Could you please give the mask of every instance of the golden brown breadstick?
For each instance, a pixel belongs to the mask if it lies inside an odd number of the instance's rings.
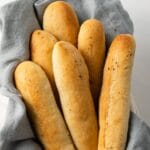
[[[27,109],[28,115],[30,119],[34,129],[37,136],[41,142],[44,148],[44,150],[72,150],[76,149],[74,147],[70,136],[60,112],[56,104],[51,87],[45,73],[41,68],[41,67],[34,63],[30,61],[25,61],[18,65],[16,69],[14,74],[16,86],[22,95],[25,104]]]
[[[56,99],[58,103],[58,95],[54,79],[52,67],[52,52],[54,45],[57,41],[57,40],[52,34],[47,31],[41,30],[36,30],[32,33],[30,45],[31,51],[31,60],[35,62],[42,67],[44,71],[45,71],[48,78],[52,86],[53,91]]]
[[[102,79],[103,70],[105,55],[105,35],[103,26],[101,22],[95,19],[90,19],[88,20],[87,20],[81,25],[78,37],[78,48],[81,52],[81,53],[84,58],[88,68],[89,72],[90,83],[92,95],[94,99],[95,103],[96,109],[98,108],[98,101],[99,95]]]
[[[116,37],[112,43],[109,50],[104,69],[103,82],[101,94],[99,101],[100,101],[99,118],[100,129],[99,136],[99,141],[98,150],[124,150],[127,136],[130,107],[130,86],[131,74],[135,49],[135,43],[134,39],[131,35],[127,34],[121,34]]]
[[[97,150],[98,140],[98,127],[95,110],[94,109],[94,105],[92,97],[90,90],[89,81],[88,70],[83,58],[78,50],[71,44],[67,42],[61,41],[55,44],[52,56],[53,67],[55,80],[56,81],[56,85],[58,89],[60,97],[62,108],[64,115],[66,121],[77,149],[82,150]]]
[[[70,42],[75,45],[77,44],[77,39],[79,27],[79,23],[76,15],[75,12],[71,6],[67,3],[63,1],[57,1],[50,4],[49,4],[44,13],[43,20],[43,28],[46,30],[50,31],[57,39],[66,41]]]

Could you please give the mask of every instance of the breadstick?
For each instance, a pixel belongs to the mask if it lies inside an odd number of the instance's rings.
[[[53,94],[52,90],[47,77],[43,70],[42,71],[41,67],[34,63],[30,61],[25,61],[18,65],[16,69],[14,74],[16,86],[22,95],[24,102],[26,106],[28,115],[31,121],[33,128],[34,129],[37,136],[42,144],[44,148],[44,150],[75,150],[74,146],[66,126],[59,110],[57,107]]]
[[[52,52],[54,45],[57,41],[57,39],[50,33],[46,31],[42,30],[36,30],[32,33],[30,45],[31,51],[31,60],[40,65],[45,72],[52,86],[52,89],[53,91],[57,102],[59,102],[58,99],[59,99],[55,83],[53,74],[52,65]]]
[[[52,56],[53,67],[54,71],[54,75],[57,87],[59,92],[63,113],[69,129],[77,149],[82,150],[97,150],[98,140],[98,127],[95,110],[94,109],[94,104],[90,90],[88,71],[88,70],[83,58],[80,53],[74,46],[67,42],[61,41],[55,44]]]
[[[79,27],[79,23],[76,15],[74,10],[73,9],[69,4],[63,1],[57,1],[50,4],[49,4],[44,13],[43,20],[43,26],[44,30],[50,31],[58,40],[62,40],[70,42],[75,45],[77,44],[77,39]]]
[[[78,37],[78,48],[81,52],[81,53],[84,58],[87,65],[89,71],[89,75],[91,90],[93,98],[94,98],[95,104],[96,109],[98,109],[98,102],[99,94],[101,86],[103,70],[105,55],[105,35],[103,26],[101,22],[95,19],[90,19],[86,21],[81,25]]]
[[[127,34],[121,34],[116,37],[112,43],[109,50],[104,69],[103,82],[101,94],[99,101],[100,101],[99,118],[100,129],[99,136],[99,141],[98,150],[125,150],[126,139],[127,137],[128,125],[130,109],[130,88],[131,74],[135,49],[135,43],[134,39],[131,35]]]

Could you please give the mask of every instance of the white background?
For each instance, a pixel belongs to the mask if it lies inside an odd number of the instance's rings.
[[[121,0],[124,7],[129,13],[132,20],[133,20],[134,26],[134,34],[136,39],[137,45],[136,53],[132,79],[132,92],[135,100],[139,109],[141,117],[150,125],[150,0]]]

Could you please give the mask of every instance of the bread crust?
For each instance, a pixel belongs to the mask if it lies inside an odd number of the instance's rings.
[[[101,87],[102,78],[104,62],[105,58],[105,36],[104,29],[102,24],[99,20],[93,19],[88,19],[81,25],[78,37],[78,48],[84,58],[88,68],[89,72],[90,85],[93,98],[95,102],[95,106],[98,112],[98,100]]]
[[[100,124],[99,139],[98,150],[124,150],[125,148],[126,141],[128,128],[128,124],[130,109],[130,89],[131,73],[133,64],[133,60],[135,51],[135,43],[134,39],[131,35],[127,34],[121,34],[116,37],[112,43],[109,50],[106,61],[104,69],[103,82],[102,89],[99,101],[99,126]]]
[[[50,32],[42,30],[35,30],[32,34],[30,43],[31,53],[31,60],[41,66],[42,68],[45,72],[51,84],[53,92],[54,92],[55,97],[58,104],[59,106],[59,98],[55,83],[53,74],[52,61],[52,54],[53,48],[57,40]]]
[[[60,97],[63,113],[69,129],[77,149],[82,150],[95,150],[97,149],[98,141],[98,127],[95,110],[94,109],[94,105],[91,93],[90,91],[89,80],[88,70],[83,58],[80,53],[74,46],[67,42],[61,41],[55,44],[52,57],[53,63],[55,82],[56,80],[56,85],[58,89]]]
[[[77,39],[79,27],[79,24],[78,19],[75,13],[75,12],[71,6],[67,3],[63,1],[57,1],[48,5],[48,6],[45,10],[43,18],[43,26],[44,30],[50,31],[58,40],[62,40],[70,42],[75,45],[77,44]]]
[[[17,88],[20,92],[22,96],[27,109],[27,112],[34,130],[38,138],[42,144],[45,150],[75,150],[73,143],[61,114],[56,104],[54,96],[49,82],[44,71],[41,68],[41,67],[34,63],[30,61],[25,61],[20,64],[17,67],[14,74],[16,86]]]

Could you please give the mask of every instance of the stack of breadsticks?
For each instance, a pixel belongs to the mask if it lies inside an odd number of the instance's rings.
[[[36,136],[45,150],[114,150],[125,150],[125,147],[127,136],[129,115],[130,111],[130,83],[131,73],[135,48],[135,43],[133,37],[128,34],[123,34],[119,35],[115,38],[106,55],[105,46],[105,34],[103,26],[101,22],[95,19],[89,19],[82,23],[81,27],[79,27],[79,23],[74,10],[68,3],[62,1],[58,1],[50,4],[45,10],[43,18],[43,30],[37,30],[33,32],[30,43],[31,55],[31,60],[25,61],[18,65],[14,73],[14,76],[16,87],[22,95],[30,121]]]

